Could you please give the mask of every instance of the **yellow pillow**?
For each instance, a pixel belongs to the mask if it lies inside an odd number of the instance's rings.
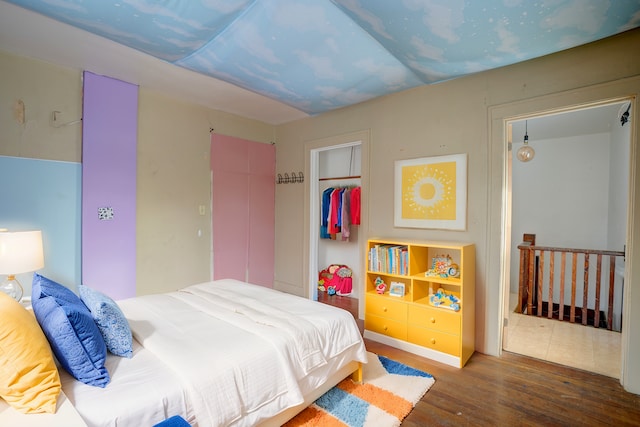
[[[26,310],[23,306],[1,291],[0,293],[0,397],[17,410],[23,413],[55,413],[58,398],[61,388],[60,377],[54,361],[51,348],[34,315]]]

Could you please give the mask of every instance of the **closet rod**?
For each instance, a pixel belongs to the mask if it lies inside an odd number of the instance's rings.
[[[354,179],[358,179],[362,177],[360,176],[345,176],[341,177],[335,177],[323,178],[319,178],[319,181],[338,180]]]

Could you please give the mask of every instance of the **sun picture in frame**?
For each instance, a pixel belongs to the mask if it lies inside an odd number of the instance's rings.
[[[467,154],[462,154],[450,155],[395,161],[394,225],[398,227],[430,228],[439,229],[462,230],[466,229]]]

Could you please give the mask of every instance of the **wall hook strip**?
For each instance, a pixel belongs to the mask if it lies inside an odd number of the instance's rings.
[[[290,176],[289,173],[284,173],[284,175],[283,175],[279,173],[276,175],[276,183],[278,184],[299,183],[303,183],[304,181],[304,177],[303,172],[297,172],[293,171]]]

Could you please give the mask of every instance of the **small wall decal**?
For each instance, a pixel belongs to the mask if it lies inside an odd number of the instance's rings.
[[[98,216],[99,220],[112,220],[114,216],[114,212],[112,207],[99,207],[98,210]]]

